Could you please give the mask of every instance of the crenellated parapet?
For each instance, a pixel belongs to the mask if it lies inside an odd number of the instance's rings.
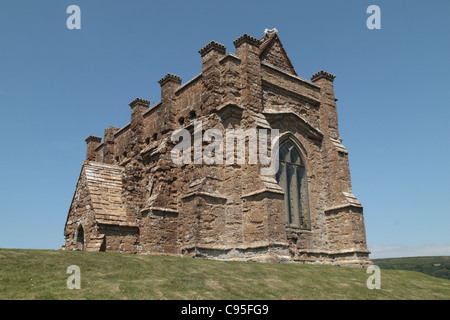
[[[244,34],[232,42],[236,48],[240,47],[242,44],[247,43],[254,46],[259,47],[261,44],[261,40],[251,36],[247,34]]]
[[[212,51],[215,51],[223,55],[226,53],[226,47],[218,42],[212,41],[209,43],[201,49],[200,48],[199,52],[202,57],[206,55],[208,53]]]
[[[318,80],[323,78],[333,82],[336,77],[336,76],[330,73],[326,72],[322,70],[318,72],[311,76],[311,81],[314,82]]]

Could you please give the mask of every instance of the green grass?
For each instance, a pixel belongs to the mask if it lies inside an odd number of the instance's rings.
[[[425,257],[417,257],[395,258],[376,259],[372,261],[381,268],[393,270],[408,270],[421,272],[430,275],[441,278],[450,280],[450,256],[427,256]]]
[[[438,299],[450,299],[450,281],[411,271],[381,270],[381,290],[369,290],[365,284],[369,276],[364,269],[330,266],[299,264],[279,264],[221,261],[177,257],[64,251],[0,249],[0,299],[89,299],[93,300],[108,299],[255,299]],[[81,271],[81,290],[67,290],[66,282],[69,276],[66,272],[69,265],[78,265]]]

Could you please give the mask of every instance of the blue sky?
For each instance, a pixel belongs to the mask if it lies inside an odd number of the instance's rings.
[[[209,1],[18,1],[0,3],[0,220],[0,248],[58,249],[64,243],[63,228],[86,149],[84,139],[90,135],[103,136],[103,129],[109,126],[123,127],[131,119],[128,103],[138,96],[156,102],[160,100],[160,88],[157,81],[169,72],[181,76],[184,83],[201,72],[201,59],[198,50],[212,40],[225,44],[228,52],[234,52],[233,41],[245,33],[260,38],[266,28],[277,28],[284,46],[299,76],[307,78],[322,69],[336,75],[335,91],[338,102],[340,133],[349,155],[354,193],[364,206],[367,240],[373,258],[381,257],[423,255],[450,255],[449,131],[450,83],[450,2],[445,0],[427,1]],[[81,30],[68,30],[66,8],[73,3],[81,8]],[[373,3],[381,8],[381,30],[368,30],[366,8]]]

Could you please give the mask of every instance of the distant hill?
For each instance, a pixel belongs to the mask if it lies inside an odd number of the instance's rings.
[[[377,265],[382,269],[397,270],[407,270],[421,272],[436,277],[450,280],[450,256],[427,256],[423,257],[416,257],[394,258],[376,259],[372,259],[373,263]]]
[[[367,289],[367,281],[372,275],[366,269],[323,265],[316,265],[293,263],[268,263],[223,261],[167,256],[69,251],[0,249],[0,300],[21,299],[55,300],[59,299],[116,300],[128,299],[153,300],[271,300],[334,300],[355,299],[373,300],[377,299],[438,300],[450,300],[450,281],[430,276],[420,272],[380,269],[381,289]],[[67,282],[71,275],[67,273],[68,266],[76,265],[80,272],[81,289],[68,289]],[[448,263],[448,260],[429,260],[433,263]],[[382,261],[376,261],[382,266]]]

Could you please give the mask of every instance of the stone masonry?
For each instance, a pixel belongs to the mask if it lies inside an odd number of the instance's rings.
[[[222,44],[212,41],[199,51],[201,58],[201,73],[183,85],[180,76],[168,74],[160,80],[161,100],[151,107],[148,100],[137,98],[130,103],[131,121],[122,128],[106,127],[103,138],[90,136],[86,139],[87,151],[64,228],[65,243],[61,249],[70,250],[121,252],[139,254],[160,254],[230,260],[316,263],[361,266],[369,264],[362,207],[352,192],[347,151],[339,135],[337,109],[333,85],[335,76],[322,70],[307,80],[298,76],[284,49],[276,30],[267,30],[260,40],[245,34],[234,41],[235,53],[228,53]],[[194,122],[202,122],[202,132],[216,128],[225,134],[227,129],[278,129],[280,149],[280,171],[273,175],[261,175],[262,164],[239,163],[216,165],[197,163],[175,164],[170,153],[178,142],[172,140],[172,134],[183,127],[194,135]],[[204,149],[209,145],[204,142],[199,146]]]

